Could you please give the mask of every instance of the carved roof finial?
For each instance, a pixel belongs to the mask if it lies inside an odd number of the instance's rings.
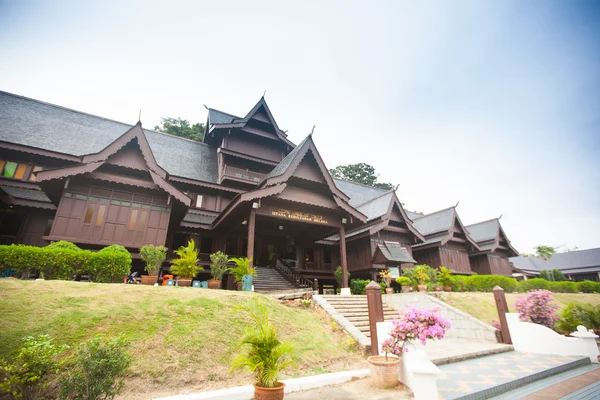
[[[460,201],[457,201],[456,205],[453,207],[455,208],[459,205]]]
[[[313,134],[315,129],[316,125],[313,125],[312,129],[309,135],[310,136],[312,137]]]

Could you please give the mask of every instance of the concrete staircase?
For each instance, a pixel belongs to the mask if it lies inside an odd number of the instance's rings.
[[[262,267],[256,266],[257,277],[256,275],[253,280],[254,290],[257,292],[283,292],[296,289],[297,287],[291,283],[275,269],[267,267]]]
[[[338,296],[340,295],[325,295],[320,296],[327,301],[335,310],[335,311],[343,316],[362,333],[368,338],[370,338],[369,321],[366,295]],[[384,321],[391,321],[398,315],[398,311],[396,309],[389,307],[384,304]]]

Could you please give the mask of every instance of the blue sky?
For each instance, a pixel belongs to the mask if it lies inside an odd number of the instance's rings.
[[[266,98],[281,128],[287,129],[290,139],[298,144],[316,124],[314,139],[328,166],[366,161],[378,169],[381,180],[401,185],[397,193],[408,209],[430,212],[459,203],[458,213],[466,225],[498,216],[517,250],[529,253],[536,244],[583,248],[600,247],[600,3],[593,1],[449,1],[337,2],[248,2],[0,1],[0,89],[134,124],[141,108],[143,125],[153,127],[164,115],[204,122],[207,114],[203,104],[239,115],[245,114],[266,90]]]

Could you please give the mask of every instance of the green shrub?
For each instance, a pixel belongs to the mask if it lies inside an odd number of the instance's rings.
[[[222,280],[223,275],[227,270],[227,264],[229,260],[228,256],[220,251],[217,252],[210,255],[211,265],[210,263],[211,274],[214,280]]]
[[[102,337],[97,336],[79,347],[76,351],[72,361],[68,366],[67,371],[59,382],[61,398],[67,399],[80,400],[113,399],[120,391],[123,385],[123,380],[119,379],[131,364],[132,359],[127,353],[126,349],[129,343],[121,337],[108,341],[103,340]]]
[[[167,249],[162,245],[158,246],[152,245],[146,245],[140,248],[140,255],[146,265],[145,270],[149,276],[158,276],[163,263],[166,258],[167,253]]]
[[[560,319],[557,324],[557,330],[563,333],[568,334],[576,331],[577,325],[582,325],[589,329],[593,329],[597,334],[600,330],[600,307],[595,307],[589,304],[583,305],[578,305],[571,302],[561,313]]]
[[[437,278],[438,282],[445,287],[451,286],[451,282],[452,278],[451,273],[449,269],[443,266],[440,266],[439,273],[438,271]]]
[[[552,270],[544,270],[540,271],[539,278],[544,279],[550,281],[565,281],[566,279],[564,275],[561,271],[560,271],[556,269]]]
[[[405,276],[401,276],[395,279],[396,283],[402,286],[409,286],[411,282],[409,278]]]
[[[600,293],[600,282],[596,282],[587,280],[585,281],[577,282],[576,284],[578,288],[578,291],[585,293]]]
[[[52,248],[53,249],[62,249],[77,250],[81,250],[78,246],[71,242],[60,240],[61,241],[52,242],[44,248],[48,249]]]
[[[231,268],[229,268],[229,272],[233,275],[236,282],[241,282],[245,275],[257,276],[256,269],[250,265],[252,260],[245,257],[242,258],[234,257],[230,259],[236,266]]]
[[[341,287],[342,283],[343,272],[341,266],[338,266],[334,273],[334,276],[339,286]],[[348,281],[349,280],[351,275],[350,272],[347,272]]]
[[[518,281],[516,279],[509,277],[497,275],[472,275],[469,280],[470,286],[469,290],[481,292],[490,292],[495,288],[493,287],[499,286],[504,289],[505,292],[513,292],[517,289],[518,285]]]
[[[378,283],[381,288],[381,293],[384,294],[385,294],[385,290],[387,286],[388,285],[384,282],[378,282]],[[365,291],[366,293],[366,290]]]
[[[565,281],[560,281],[558,282],[549,282],[549,290],[555,293],[578,293],[578,288],[576,283],[575,282]]]
[[[119,282],[123,280],[124,276],[129,275],[131,271],[131,264],[132,260],[131,255],[127,250],[123,251],[113,245],[94,253],[92,251],[84,266],[84,273],[88,274],[93,281],[106,283],[115,282]]]
[[[33,400],[40,398],[55,398],[52,392],[51,384],[53,375],[57,373],[61,366],[58,357],[65,350],[65,346],[60,347],[55,345],[52,339],[47,335],[42,335],[35,338],[30,336],[25,338],[20,350],[10,361],[6,360],[0,360],[0,373],[2,377],[2,381],[0,381],[0,390],[11,393],[17,399]]]
[[[451,279],[451,286],[453,291],[462,292],[464,292],[472,290],[472,276],[453,275]]]
[[[370,280],[354,279],[350,280],[350,285],[351,293],[357,295],[362,295],[366,294],[366,287],[370,282]]]
[[[521,281],[519,286],[523,290],[521,291],[527,292],[533,290],[549,290],[549,281],[539,278],[534,278],[522,281]]]

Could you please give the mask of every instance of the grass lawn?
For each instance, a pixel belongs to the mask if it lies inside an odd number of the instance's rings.
[[[451,305],[475,317],[484,322],[490,324],[491,320],[498,320],[498,316],[496,306],[494,300],[493,293],[473,292],[452,292],[442,294],[441,299]],[[559,312],[570,303],[585,304],[585,303],[600,307],[600,294],[586,294],[554,293],[555,302],[560,306]],[[517,297],[524,295],[521,293],[507,293],[506,296],[508,305],[511,312],[515,311],[514,307]]]
[[[19,345],[22,337],[29,335],[49,334],[60,344],[75,346],[98,334],[109,338],[122,334],[131,341],[130,351],[135,357],[121,398],[143,398],[252,383],[252,377],[246,373],[239,372],[228,378],[229,364],[249,318],[232,310],[237,305],[248,301],[258,294],[219,290],[115,284],[102,284],[60,281],[23,281],[12,279],[0,279],[0,312],[2,316],[0,331],[0,357],[8,357]],[[353,339],[348,336],[320,310],[292,308],[273,300],[270,302],[271,318],[281,337],[295,345],[299,369],[290,371],[285,377],[302,376],[345,369],[363,362],[364,358]]]

